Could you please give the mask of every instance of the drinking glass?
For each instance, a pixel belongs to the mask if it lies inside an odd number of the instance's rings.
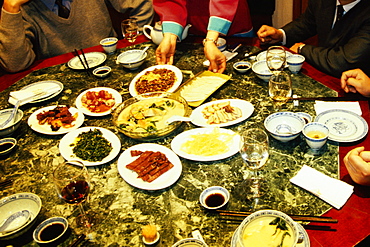
[[[137,22],[135,18],[131,18],[124,20],[121,22],[121,26],[123,37],[125,38],[131,43],[135,42],[138,35],[138,26]]]
[[[260,188],[262,183],[263,176],[257,172],[265,165],[268,159],[269,155],[269,151],[268,136],[264,130],[260,128],[251,128],[242,132],[241,137],[241,143],[239,152],[251,175],[250,177],[246,179],[245,184],[246,188],[247,198],[260,198],[261,194]]]
[[[90,182],[89,175],[87,169],[83,163],[79,161],[72,161],[67,161],[59,165],[53,172],[53,179],[57,192],[58,196],[66,202],[70,204],[74,204],[79,206],[81,213],[76,219],[77,225],[81,227],[90,227],[96,222],[93,216],[86,213],[83,207],[82,203],[87,199],[90,188]]]
[[[289,74],[283,71],[279,73],[271,75],[270,79],[269,80],[269,96],[273,99],[276,104],[283,104],[287,102],[291,96],[292,94],[292,85],[291,78]]]
[[[272,73],[276,75],[277,74],[284,69],[286,62],[286,54],[285,49],[281,46],[272,46],[268,48],[266,55],[266,60],[268,67],[272,72]]]

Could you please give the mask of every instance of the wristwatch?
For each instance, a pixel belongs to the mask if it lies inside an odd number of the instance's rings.
[[[202,44],[203,42],[203,46],[204,46],[206,42],[210,41],[213,42],[217,47],[217,40],[215,40],[211,38],[205,38],[204,40],[203,38]]]

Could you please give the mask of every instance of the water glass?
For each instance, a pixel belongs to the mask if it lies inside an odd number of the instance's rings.
[[[275,101],[279,102],[284,103],[291,97],[292,93],[292,84],[291,80],[290,75],[283,71],[281,73],[275,74],[272,75],[269,80],[269,96]]]
[[[270,70],[275,74],[277,74],[284,69],[286,62],[286,54],[285,49],[281,46],[273,46],[269,47],[266,53],[266,62]]]
[[[131,18],[124,20],[121,22],[121,26],[123,37],[125,38],[131,43],[135,42],[138,35],[139,28],[137,22],[135,18]]]

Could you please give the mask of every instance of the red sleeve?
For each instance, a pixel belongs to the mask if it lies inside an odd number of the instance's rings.
[[[161,21],[172,21],[177,23],[184,27],[187,23],[187,0],[153,0],[153,4],[155,12],[159,15]]]
[[[231,22],[232,22],[236,13],[239,1],[247,1],[245,0],[210,0],[210,16],[214,16],[225,19]]]

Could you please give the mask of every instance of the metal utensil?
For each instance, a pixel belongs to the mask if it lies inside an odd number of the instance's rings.
[[[128,62],[130,63],[133,62],[140,60],[146,51],[148,48],[149,50],[149,46],[147,46],[142,50],[141,50],[140,54],[136,57],[132,59],[127,61]]]
[[[23,210],[15,213],[8,217],[1,226],[0,228],[0,232],[3,233],[13,231],[21,227],[27,222],[30,217],[30,212],[27,210]],[[20,222],[18,224],[12,225],[10,224],[17,220]]]

